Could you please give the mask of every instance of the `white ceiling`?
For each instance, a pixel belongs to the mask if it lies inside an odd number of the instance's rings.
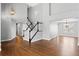
[[[72,22],[79,21],[79,19],[73,18],[69,18],[67,19],[63,19],[60,21],[56,21],[59,22],[67,22],[65,21],[69,22]]]
[[[25,4],[29,6],[27,7],[33,7],[39,4],[40,3],[29,3]]]
[[[50,22],[53,20],[59,20],[72,18],[77,19],[79,19],[79,3],[52,3],[52,9],[51,7],[52,12],[50,13],[52,13],[51,17],[51,21]]]

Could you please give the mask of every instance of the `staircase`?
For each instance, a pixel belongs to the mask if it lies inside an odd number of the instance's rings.
[[[29,31],[29,46],[31,46],[31,42],[33,38],[37,35],[38,32],[42,32],[39,30],[39,25],[43,23],[42,22],[38,22],[38,20],[35,25],[27,16],[27,20],[28,20],[26,24],[27,26],[25,30],[23,30],[23,38],[25,36],[24,33],[26,31]],[[31,35],[32,31],[36,31],[35,33]],[[17,28],[18,23],[16,23],[16,28]],[[16,35],[17,33],[19,31],[16,31]],[[35,29],[36,27],[36,30]],[[18,29],[16,29],[16,30],[17,30]],[[29,29],[30,30],[28,30],[28,29]]]

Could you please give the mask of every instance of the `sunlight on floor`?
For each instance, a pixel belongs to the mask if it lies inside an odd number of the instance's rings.
[[[64,37],[63,38],[60,46],[61,48],[61,55],[71,55],[75,54],[75,43],[74,39],[76,38]]]
[[[0,44],[0,52],[1,50],[1,42]]]

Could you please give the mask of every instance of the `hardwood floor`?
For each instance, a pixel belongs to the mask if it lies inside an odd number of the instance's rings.
[[[79,55],[79,50],[78,46],[74,45],[75,43],[74,44],[75,40],[74,42],[75,38],[63,37],[59,38],[62,39],[58,42],[60,43],[57,43],[57,38],[56,38],[49,40],[45,40],[43,39],[32,43],[31,47],[29,47],[28,41],[23,40],[22,37],[18,36],[12,40],[4,42],[3,41],[1,46],[2,48],[1,55],[6,56],[56,56],[71,55]]]

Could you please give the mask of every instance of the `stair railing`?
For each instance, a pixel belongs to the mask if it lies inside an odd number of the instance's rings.
[[[36,21],[38,22],[34,25],[32,21],[27,17],[28,22],[25,24],[28,26],[25,31],[24,29],[23,32],[23,38],[24,36],[24,32],[28,30],[29,29],[30,29],[29,32],[29,46],[31,46],[31,42],[34,37],[35,37],[38,32],[40,32],[39,27],[40,23],[41,24],[43,23]],[[37,27],[36,32],[35,31],[34,36],[33,34],[31,38],[31,33],[34,29],[35,28]],[[16,30],[17,30],[17,27],[18,23],[16,23]],[[19,33],[16,31],[16,35],[17,34]],[[30,24],[28,24],[29,21]]]

